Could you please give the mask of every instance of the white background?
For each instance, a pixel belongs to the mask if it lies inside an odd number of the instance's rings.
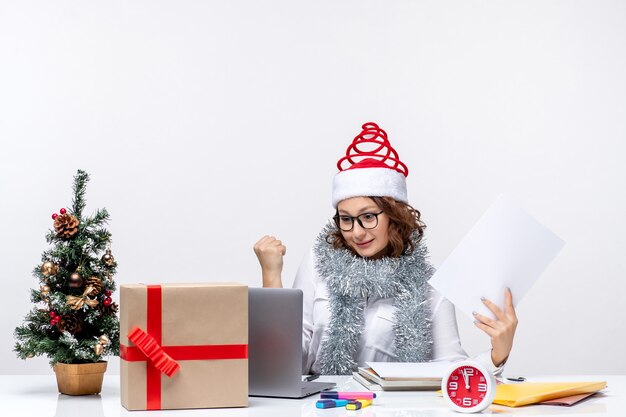
[[[4,1],[0,2],[0,272],[2,287],[0,341],[0,373],[50,373],[46,359],[17,360],[13,351],[12,332],[31,307],[28,289],[39,285],[30,273],[39,261],[53,213],[70,204],[72,178],[79,167],[92,174],[87,196],[88,213],[104,205],[112,215],[113,252],[119,264],[118,283],[235,280],[260,286],[260,273],[251,245],[266,232],[279,236],[288,245],[284,283],[290,285],[299,263],[320,228],[331,215],[330,186],[336,162],[365,121],[379,122],[411,171],[408,180],[410,202],[424,214],[433,264],[438,266],[500,192],[508,194],[568,244],[518,306],[520,322],[507,374],[626,374],[624,325],[625,301],[626,174],[622,162],[626,154],[626,1],[365,1],[74,1]],[[472,355],[489,346],[489,339],[459,314],[460,333],[466,350]],[[110,371],[116,372],[118,363],[113,358]]]

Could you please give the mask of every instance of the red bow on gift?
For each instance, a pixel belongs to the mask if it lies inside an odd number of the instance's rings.
[[[135,344],[138,349],[147,357],[158,370],[171,377],[180,369],[180,365],[168,355],[154,338],[139,328],[135,326],[128,334],[128,339]]]

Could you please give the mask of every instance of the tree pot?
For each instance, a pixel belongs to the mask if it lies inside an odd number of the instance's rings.
[[[75,364],[71,364],[59,363],[55,364],[53,368],[56,375],[58,389],[60,393],[70,395],[84,395],[99,394],[101,391],[104,373],[107,367],[107,361],[100,361],[95,363]]]

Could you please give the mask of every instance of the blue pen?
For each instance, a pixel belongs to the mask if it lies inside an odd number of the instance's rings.
[[[316,407],[322,409],[340,407],[346,406],[348,404],[348,400],[334,399],[321,399],[316,402]]]

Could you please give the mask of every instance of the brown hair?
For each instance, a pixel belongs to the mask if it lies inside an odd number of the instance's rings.
[[[421,241],[426,225],[420,220],[421,214],[419,211],[408,204],[398,201],[390,197],[367,197],[373,200],[378,207],[389,217],[389,228],[388,232],[389,240],[386,256],[397,258],[407,251],[409,254],[415,249],[415,245]],[[328,234],[327,241],[332,244],[335,249],[346,248],[356,253],[347,243],[340,230],[338,229]],[[411,238],[414,231],[417,231],[417,240],[414,242]]]

